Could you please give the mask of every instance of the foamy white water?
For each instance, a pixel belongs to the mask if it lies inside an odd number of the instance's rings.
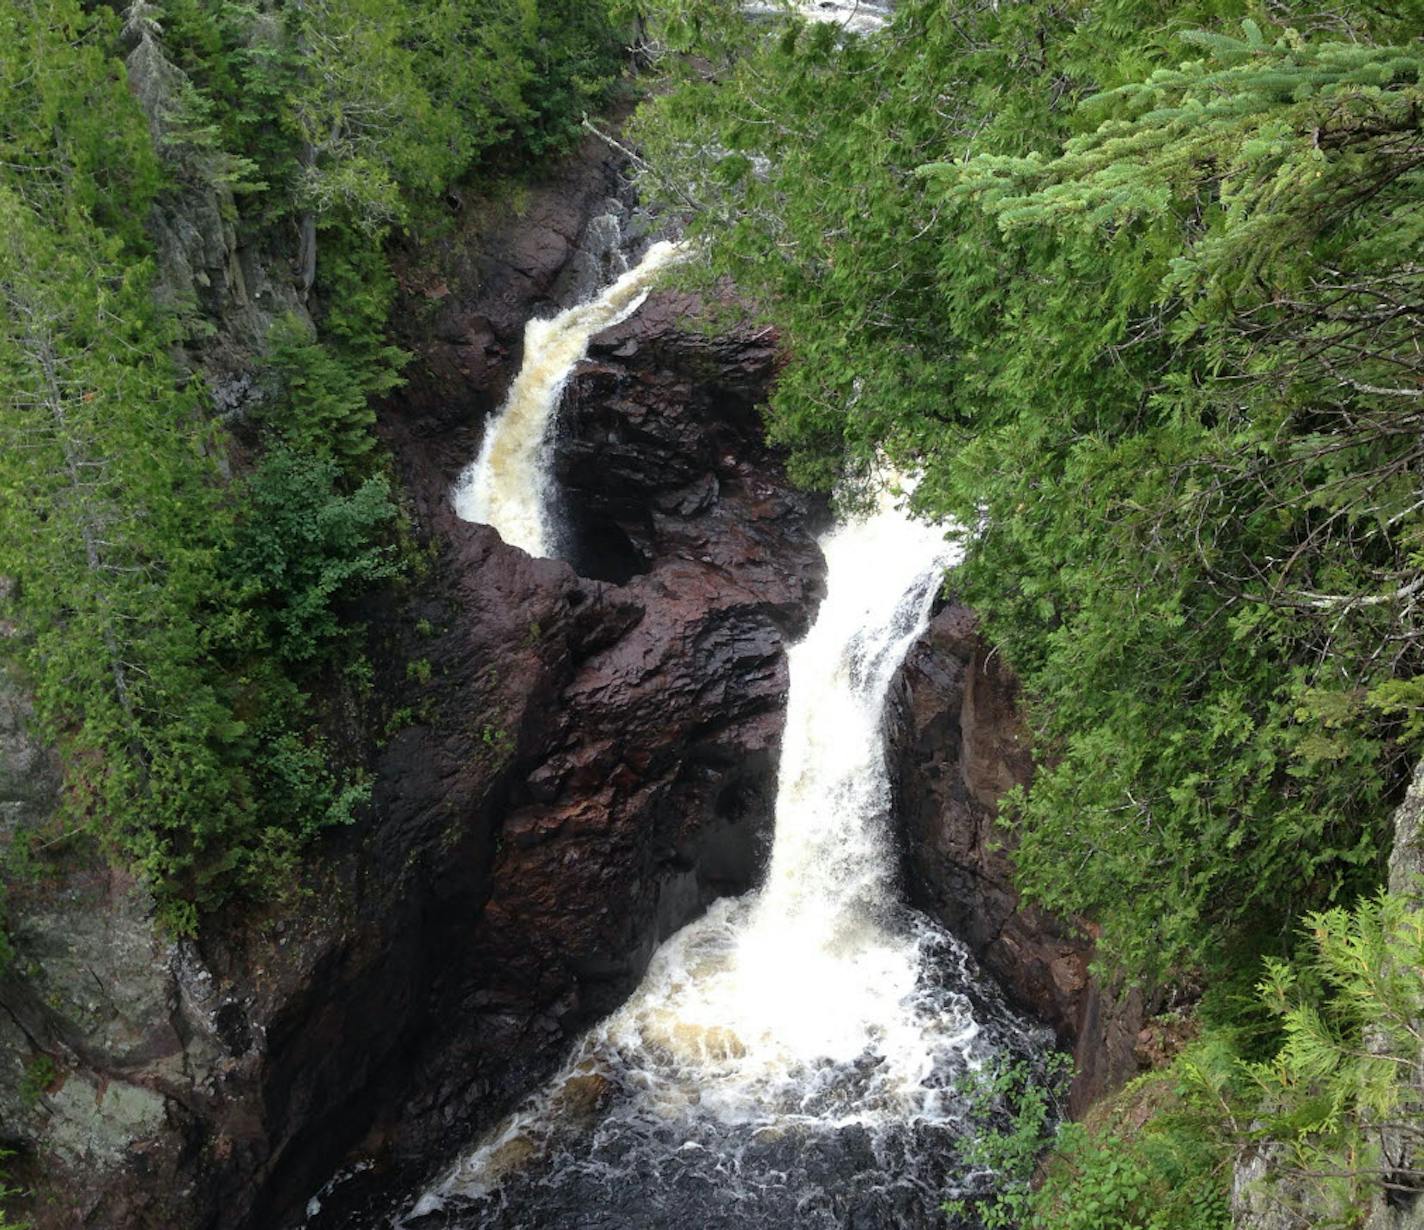
[[[949,553],[941,530],[907,518],[887,493],[877,511],[838,529],[822,542],[828,566],[828,590],[810,634],[790,651],[790,689],[776,803],[773,854],[764,887],[749,898],[721,904],[664,945],[635,998],[601,1031],[622,1052],[641,1046],[681,1053],[695,1079],[700,1104],[729,1119],[757,1117],[771,1105],[804,1102],[806,1073],[818,1063],[847,1064],[872,1054],[880,1060],[874,1097],[837,1109],[837,1117],[863,1120],[928,1110],[923,1082],[939,1044],[962,1045],[976,1032],[969,1016],[923,1016],[914,1003],[922,964],[915,935],[885,927],[883,912],[894,904],[888,826],[890,790],[881,725],[886,692],[904,654],[923,627]]]
[[[966,999],[948,984],[969,985],[968,963],[956,941],[924,918],[897,904],[889,833],[890,787],[882,716],[890,685],[909,647],[923,630],[944,569],[954,559],[941,530],[910,518],[890,492],[872,512],[848,522],[821,541],[829,570],[826,597],[806,638],[790,651],[790,690],[769,869],[762,888],[739,899],[721,900],[656,952],[640,988],[620,1010],[587,1034],[557,1079],[463,1158],[414,1205],[411,1222],[443,1209],[451,1225],[573,1225],[571,1209],[586,1207],[591,1186],[615,1216],[621,1199],[640,1225],[675,1225],[678,1217],[658,1211],[673,1189],[712,1192],[681,1206],[711,1219],[703,1224],[763,1224],[784,1189],[791,1189],[792,1224],[837,1224],[801,1217],[820,1180],[768,1167],[762,1154],[788,1139],[798,1160],[830,1139],[868,1140],[881,1153],[906,1154],[885,1164],[883,1183],[931,1217],[944,1188],[942,1173],[917,1175],[909,1152],[958,1120],[955,1080],[995,1051]],[[502,1183],[529,1170],[519,1196],[502,1197]],[[459,1210],[482,1210],[467,1223]]]
[[[890,19],[892,6],[887,0],[791,0],[790,5],[772,0],[752,0],[745,7],[747,12],[757,15],[769,15],[783,13],[788,9],[809,20],[838,25],[849,32],[861,34],[870,33],[885,26]]]
[[[478,457],[460,476],[451,495],[456,513],[465,520],[492,525],[504,541],[540,558],[556,555],[558,543],[553,508],[550,456],[552,428],[563,390],[594,335],[627,319],[643,304],[658,274],[677,259],[683,250],[677,243],[654,243],[641,262],[593,299],[546,319],[533,319],[526,324],[523,363],[504,403],[487,428]]]

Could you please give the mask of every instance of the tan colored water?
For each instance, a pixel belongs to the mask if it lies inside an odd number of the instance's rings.
[[[678,244],[664,242],[653,245],[640,263],[592,300],[545,319],[532,320],[526,325],[523,363],[504,403],[487,428],[478,458],[459,477],[452,495],[455,511],[465,520],[492,525],[506,542],[540,558],[558,555],[558,532],[553,510],[549,457],[552,429],[562,392],[593,336],[629,317],[641,306],[658,275],[678,258],[682,250]]]

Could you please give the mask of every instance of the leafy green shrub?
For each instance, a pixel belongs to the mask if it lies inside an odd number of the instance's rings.
[[[1029,1197],[1029,1216],[1022,1224],[1025,1230],[1226,1230],[1231,1224],[1228,1196],[1230,1156],[1214,1133],[1202,1130],[1198,1119],[1171,1111],[1158,1113],[1137,1130],[1111,1130],[1097,1134],[1077,1124],[1065,1125],[1058,1138],[1042,1186]]]
[[[242,512],[226,562],[227,571],[237,579],[243,604],[253,611],[265,627],[268,640],[280,660],[303,671],[329,658],[351,629],[340,607],[369,586],[395,577],[401,571],[392,546],[385,542],[397,515],[384,477],[368,477],[348,495],[340,490],[341,469],[335,459],[302,455],[280,445],[267,455],[245,482]]]
[[[988,1196],[960,1195],[946,1201],[942,1209],[952,1217],[974,1216],[988,1230],[1004,1230],[1019,1226],[1032,1207],[1032,1182],[1038,1161],[1053,1140],[1063,1113],[1060,1103],[1072,1069],[1067,1056],[1053,1054],[1041,1065],[1030,1065],[1022,1061],[1000,1063],[961,1080],[958,1092],[964,1103],[967,1133],[960,1145],[959,1168],[965,1174],[989,1173],[992,1191]]]
[[[343,466],[355,468],[363,464],[375,448],[375,416],[368,400],[368,391],[346,363],[313,335],[311,328],[291,314],[276,321],[268,335],[268,373],[274,392],[257,416],[258,422],[293,454],[337,457]]]
[[[947,1201],[945,1211],[955,1217],[971,1217],[987,1230],[1226,1230],[1230,1223],[1227,1194],[1230,1148],[1217,1112],[1219,1089],[1208,1095],[1200,1058],[1182,1058],[1172,1070],[1140,1079],[1093,1111],[1090,1124],[1063,1122],[1057,1100],[1066,1086],[1069,1066],[1065,1058],[1040,1072],[1020,1063],[1003,1066],[972,1082],[967,1089],[971,1134],[963,1146],[962,1162],[969,1170],[990,1172],[987,1194]]]
[[[370,799],[370,783],[360,774],[343,774],[337,770],[334,750],[321,738],[275,713],[257,733],[262,752],[253,765],[252,776],[266,816],[283,819],[283,823],[267,823],[262,829],[252,856],[254,879],[273,885],[290,882],[300,852],[322,829],[354,823],[358,808]]]

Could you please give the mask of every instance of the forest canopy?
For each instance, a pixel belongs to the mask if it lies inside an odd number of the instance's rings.
[[[47,847],[66,834],[88,833],[156,890],[170,924],[185,931],[236,889],[274,891],[317,830],[349,821],[365,793],[353,751],[332,742],[323,709],[369,684],[355,599],[405,570],[396,505],[374,437],[370,399],[395,387],[404,358],[385,338],[394,289],[385,249],[405,225],[439,225],[444,191],[473,175],[497,176],[530,167],[567,144],[622,71],[622,42],[606,8],[573,0],[494,0],[476,7],[439,0],[293,0],[289,3],[184,0],[89,6],[74,0],[19,0],[0,9],[0,564],[6,618],[17,630],[0,647],[35,694],[43,732],[58,744],[67,773],[59,834],[31,835]],[[243,415],[220,415],[203,372],[204,347],[221,326],[204,305],[166,295],[153,222],[192,214],[232,229],[235,244],[270,254],[295,310],[276,315],[248,360],[257,372],[258,400]]]
[[[279,888],[314,834],[355,817],[367,790],[329,712],[370,686],[359,600],[408,571],[400,511],[374,436],[372,400],[398,387],[405,358],[386,336],[395,290],[388,250],[408,228],[440,226],[446,191],[535,166],[567,145],[618,79],[631,35],[652,79],[633,131],[645,192],[700,241],[702,277],[730,279],[780,331],[788,360],[766,418],[803,483],[844,490],[889,463],[919,473],[918,508],[957,527],[966,551],[951,583],[1024,684],[1038,774],[1005,808],[1021,886],[1034,902],[1095,924],[1104,974],[1206,994],[1204,1042],[1173,1070],[1172,1110],[1134,1140],[1078,1141],[1019,1211],[1030,1225],[1159,1226],[1169,1197],[1185,1228],[1221,1225],[1234,1115],[1292,1142],[1298,1166],[1334,1171],[1339,1224],[1350,1224],[1383,1164],[1378,1122],[1418,1107],[1417,1027],[1421,914],[1380,888],[1394,808],[1424,743],[1420,608],[1424,600],[1424,40],[1416,0],[901,0],[885,30],[861,38],[828,21],[751,21],[735,0],[136,0],[128,5],[12,0],[0,9],[0,642],[68,769],[55,842],[85,834],[143,877],[178,931],[235,894]],[[217,325],[201,303],[166,297],[154,220],[202,193],[243,246],[276,257],[291,296],[254,343],[257,395],[241,415],[219,411],[202,364]]]
[[[768,425],[803,479],[827,488],[887,457],[922,474],[918,506],[961,525],[968,554],[953,583],[1022,678],[1032,702],[1039,768],[1031,792],[1011,802],[1021,885],[1045,906],[1101,923],[1105,959],[1137,975],[1254,966],[1257,953],[1290,948],[1297,918],[1378,883],[1388,815],[1420,738],[1420,448],[1424,51],[1406,5],[1099,2],[994,4],[906,0],[884,32],[856,38],[831,23],[788,22],[775,39],[749,28],[724,3],[667,3],[658,33],[666,87],[641,113],[649,186],[703,238],[707,273],[732,276],[783,330],[791,362],[773,397]]]

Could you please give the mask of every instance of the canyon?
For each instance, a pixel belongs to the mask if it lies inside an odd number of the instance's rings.
[[[816,539],[832,522],[827,503],[791,488],[756,410],[778,370],[777,337],[765,328],[699,329],[700,301],[678,290],[657,290],[636,314],[596,337],[561,402],[553,467],[573,533],[565,561],[535,558],[455,514],[448,495],[519,368],[524,322],[588,298],[654,230],[629,193],[619,156],[592,137],[508,211],[495,202],[463,209],[448,235],[403,253],[397,336],[415,358],[379,417],[428,566],[418,583],[373,602],[367,617],[378,704],[346,718],[340,736],[367,758],[375,795],[356,826],[325,838],[288,900],[244,903],[206,921],[197,940],[161,934],[143,888],[82,846],[54,852],[45,876],[12,900],[16,959],[0,984],[0,1039],[11,1061],[0,1075],[0,1114],[23,1149],[18,1178],[32,1187],[36,1227],[293,1226],[331,1175],[354,1163],[356,1174],[317,1202],[333,1226],[380,1215],[394,1193],[494,1122],[554,1071],[577,1037],[627,999],[661,942],[721,898],[753,888],[765,872],[788,685],[786,649],[807,632],[823,596],[825,565]],[[958,934],[1013,1001],[1053,1028],[1080,1063],[1075,1107],[1134,1072],[1145,1004],[1094,983],[1089,935],[1019,905],[993,831],[997,797],[1032,773],[1014,680],[996,664],[964,607],[941,600],[891,686],[891,761],[902,875],[911,901]],[[24,697],[10,688],[0,709],[6,822],[41,816],[58,789],[50,756],[26,736]],[[224,354],[216,387],[241,402],[241,347]]]

